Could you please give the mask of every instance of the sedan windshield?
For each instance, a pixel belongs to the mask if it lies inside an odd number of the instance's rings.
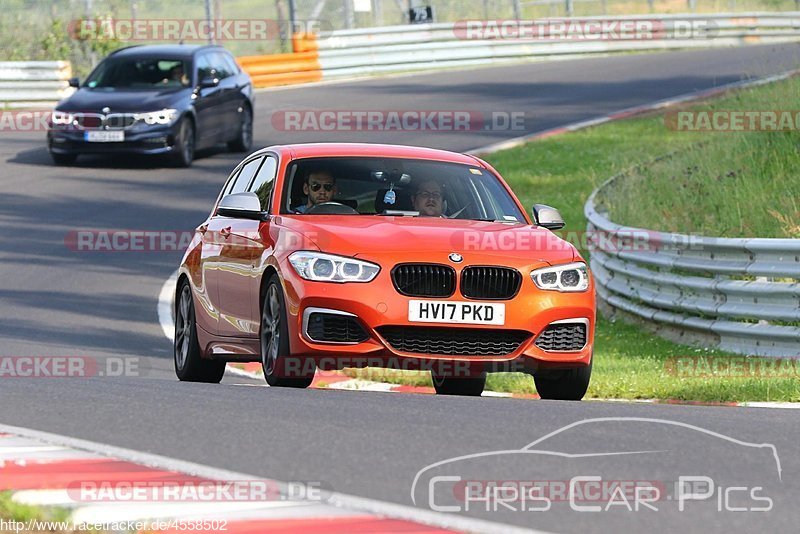
[[[116,58],[112,56],[98,66],[85,83],[85,87],[94,88],[125,89],[150,89],[187,87],[190,83],[189,75],[190,71],[188,61],[180,59],[154,58]]]
[[[481,167],[462,164],[412,159],[356,157],[314,158],[300,160],[289,166],[281,203],[281,213],[363,215],[392,215],[517,222],[525,222],[525,218],[511,195],[495,175]]]

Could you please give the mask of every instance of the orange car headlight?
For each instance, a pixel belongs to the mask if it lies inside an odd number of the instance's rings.
[[[544,290],[554,290],[564,292],[576,292],[587,291],[589,284],[588,270],[585,263],[579,262],[538,269],[531,272],[531,277],[536,286]]]
[[[380,266],[369,262],[348,257],[310,251],[296,251],[289,256],[289,260],[298,275],[307,280],[315,281],[344,283],[349,282],[358,282],[362,283],[369,282],[375,278],[380,270]]]

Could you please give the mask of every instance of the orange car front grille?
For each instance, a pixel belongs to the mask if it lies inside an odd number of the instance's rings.
[[[517,330],[468,328],[400,326],[381,326],[376,330],[395,350],[412,353],[439,355],[464,356],[504,356],[512,353],[518,349],[521,344],[531,336],[530,332]]]

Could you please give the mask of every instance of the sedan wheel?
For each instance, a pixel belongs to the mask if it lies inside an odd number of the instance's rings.
[[[283,292],[277,275],[273,275],[268,282],[262,306],[262,311],[260,333],[262,369],[267,382],[270,386],[304,388],[308,387],[314,379],[315,367],[312,361],[291,356],[289,348],[289,337]]]
[[[174,164],[179,167],[190,167],[194,158],[195,146],[195,129],[191,120],[185,117],[181,122],[174,145],[172,159]]]
[[[244,152],[249,151],[252,145],[253,131],[253,119],[252,112],[249,107],[244,106],[240,114],[240,127],[236,138],[235,138],[227,144],[230,151],[237,152]]]
[[[202,358],[198,341],[192,292],[188,281],[184,280],[181,285],[175,313],[174,358],[174,364],[177,377],[182,381],[214,383],[219,383],[224,375],[226,363],[222,361],[206,359]]]

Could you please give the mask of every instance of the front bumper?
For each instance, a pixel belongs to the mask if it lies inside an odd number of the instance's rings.
[[[168,125],[124,130],[125,134],[125,140],[120,142],[90,142],[85,139],[86,130],[70,129],[52,129],[48,131],[47,136],[48,147],[51,153],[69,155],[92,154],[132,154],[153,155],[170,153],[174,150],[178,127],[174,124]]]
[[[595,299],[593,282],[585,293],[563,293],[539,290],[528,277],[523,277],[523,287],[513,299],[504,301],[506,308],[506,320],[503,326],[414,323],[408,321],[408,303],[412,298],[401,295],[395,290],[391,281],[389,270],[383,269],[373,281],[365,284],[351,283],[342,284],[307,281],[299,277],[287,262],[282,268],[292,355],[314,359],[321,369],[339,369],[345,367],[379,367],[427,370],[454,364],[487,371],[533,371],[539,368],[562,368],[586,366],[591,362],[595,323]],[[472,329],[521,330],[531,334],[512,352],[499,356],[483,356],[427,354],[403,352],[394,348],[379,332],[381,326],[423,326],[433,329],[442,327]],[[355,316],[369,336],[367,340],[355,343],[314,342],[305,330],[309,307],[333,310]],[[581,350],[571,352],[545,351],[535,345],[536,338],[550,323],[576,318],[587,324],[586,343]],[[457,292],[453,297],[435,300],[448,301],[465,301]]]

